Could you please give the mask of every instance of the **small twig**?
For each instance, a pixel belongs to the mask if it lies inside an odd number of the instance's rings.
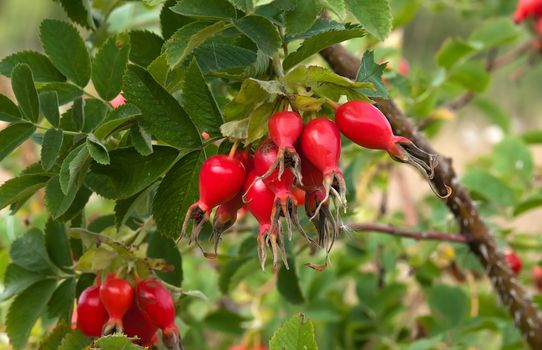
[[[430,240],[445,241],[461,243],[467,243],[465,236],[457,234],[433,231],[415,231],[402,229],[394,226],[372,223],[360,223],[356,224],[347,224],[346,227],[351,230],[358,231],[382,233],[397,236],[415,239],[416,240]]]

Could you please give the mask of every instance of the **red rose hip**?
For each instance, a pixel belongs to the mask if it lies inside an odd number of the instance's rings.
[[[107,311],[102,303],[100,299],[100,286],[94,285],[85,289],[81,294],[78,300],[77,309],[77,328],[81,330],[84,334],[90,337],[100,337],[103,328],[109,317]]]
[[[122,320],[124,315],[129,309],[133,300],[133,289],[130,283],[124,279],[118,278],[113,274],[109,274],[105,282],[101,284],[99,292],[100,298],[109,315],[109,319],[104,326],[101,334],[109,334],[115,331],[123,332],[123,327]]]

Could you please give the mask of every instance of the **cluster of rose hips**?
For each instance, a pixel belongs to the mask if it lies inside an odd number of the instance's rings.
[[[341,150],[341,134],[364,148],[386,150],[393,159],[417,166],[428,178],[432,178],[434,168],[437,164],[435,157],[420,150],[408,139],[393,134],[390,124],[381,111],[368,102],[351,101],[339,106],[332,102],[328,102],[335,110],[335,122],[323,116],[314,118],[305,124],[303,119],[297,112],[285,110],[272,115],[268,121],[268,137],[256,147],[253,155],[249,146],[241,151],[234,145],[229,155],[216,155],[204,161],[199,176],[199,200],[188,208],[180,237],[185,235],[189,225],[193,222],[190,240],[198,243],[198,236],[205,222],[209,220],[213,209],[218,206],[213,221],[213,233],[215,240],[215,252],[222,232],[233,225],[241,208],[246,207],[259,223],[258,242],[258,254],[263,268],[266,260],[267,246],[271,247],[274,265],[280,256],[287,267],[280,217],[285,218],[288,237],[292,238],[292,227],[296,228],[311,246],[330,249],[340,230],[339,208],[346,208],[346,189],[344,177],[339,165]],[[315,240],[305,232],[298,219],[297,209],[303,202],[308,219],[315,225],[319,238]],[[331,213],[330,200],[334,203],[335,213]],[[304,201],[298,194],[304,191]]]
[[[519,0],[516,10],[513,16],[513,18],[516,23],[520,23],[530,18],[533,18],[535,22],[535,28],[538,34],[542,34],[542,0]]]
[[[175,324],[175,309],[173,300],[169,292],[158,279],[154,278],[143,280],[137,280],[135,288],[127,281],[118,277],[114,274],[109,274],[103,284],[97,277],[97,282],[83,291],[79,298],[76,313],[76,327],[89,337],[98,337],[116,332],[121,332],[134,339],[134,343],[145,347],[158,346],[158,330],[161,330],[163,343],[170,349],[182,349],[178,328]]]

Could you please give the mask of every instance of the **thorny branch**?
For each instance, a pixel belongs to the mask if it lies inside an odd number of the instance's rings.
[[[503,303],[507,308],[515,324],[532,349],[542,349],[542,320],[524,288],[518,281],[506,263],[503,254],[499,250],[489,228],[485,223],[469,194],[459,182],[455,171],[452,166],[452,159],[439,155],[440,159],[439,165],[435,170],[433,185],[444,192],[442,185],[446,184],[452,188],[452,194],[443,200],[453,214],[460,228],[461,235],[465,237],[472,253],[476,255]],[[396,133],[408,138],[426,152],[438,154],[426,138],[416,128],[411,121],[397,106],[392,100],[376,99],[378,107],[382,110],[389,120]],[[341,45],[334,45],[321,51],[322,56],[335,72],[351,79],[355,79],[360,63],[358,59]],[[497,61],[506,62],[508,56],[501,56]]]

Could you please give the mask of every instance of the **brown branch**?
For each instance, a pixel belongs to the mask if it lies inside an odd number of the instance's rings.
[[[358,224],[349,224],[345,226],[349,229],[355,231],[376,232],[381,233],[418,240],[427,240],[446,241],[460,243],[467,243],[465,236],[457,234],[443,232],[429,231],[415,231],[402,229],[394,226],[372,223],[360,223]]]
[[[469,248],[476,256],[480,262],[503,303],[507,308],[516,326],[532,349],[542,349],[542,320],[523,287],[505,262],[503,255],[498,249],[495,241],[489,229],[481,217],[477,208],[465,188],[461,186],[452,165],[451,159],[440,156],[439,166],[435,170],[433,185],[438,189],[442,189],[442,184],[448,184],[452,189],[452,194],[447,198],[443,200],[453,214],[460,227],[460,232],[468,242]],[[408,138],[419,147],[429,153],[438,154],[425,137],[419,133],[409,118],[405,116],[392,100],[376,99],[378,107],[382,110],[389,120],[396,133]],[[358,59],[341,45],[335,45],[321,51],[321,55],[338,74],[354,79],[361,63]]]

